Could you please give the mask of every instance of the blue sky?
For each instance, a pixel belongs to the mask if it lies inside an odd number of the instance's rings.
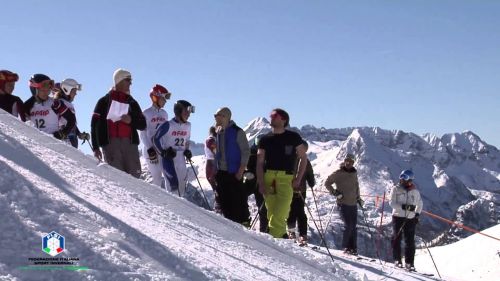
[[[233,119],[242,126],[255,117],[268,116],[272,108],[281,107],[290,113],[292,126],[312,124],[318,127],[378,126],[385,129],[399,129],[420,134],[427,132],[439,134],[472,130],[488,143],[500,147],[499,109],[500,103],[500,1],[245,1],[241,0],[185,1],[20,1],[2,2],[0,68],[12,70],[21,76],[14,93],[24,100],[30,96],[28,81],[32,73],[45,73],[58,82],[65,78],[74,78],[83,84],[84,89],[77,97],[75,103],[80,128],[89,132],[91,115],[96,102],[112,85],[112,72],[119,67],[131,70],[133,77],[132,94],[144,109],[150,106],[149,90],[156,82],[165,86],[174,94],[165,109],[172,116],[173,100],[185,99],[197,106],[197,112],[191,116],[193,141],[202,142],[213,119],[213,114],[218,107],[227,106],[233,110]]]

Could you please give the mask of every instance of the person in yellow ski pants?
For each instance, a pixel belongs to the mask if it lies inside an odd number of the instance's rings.
[[[300,183],[304,175],[307,161],[306,150],[301,136],[297,133],[290,130],[286,130],[289,124],[289,116],[287,112],[282,109],[276,108],[270,113],[272,131],[268,134],[264,135],[259,142],[257,153],[257,163],[256,167],[257,183],[259,188],[259,192],[264,195],[265,205],[267,209],[267,213],[269,232],[274,238],[287,238],[286,221],[288,217],[294,189],[300,190]]]
[[[265,205],[267,209],[267,215],[269,227],[269,232],[273,237],[282,238],[286,233],[286,222],[290,209],[290,205],[292,200],[293,194],[292,182],[294,177],[292,174],[288,174],[284,171],[271,170],[267,170],[264,175],[264,182],[266,191],[264,196],[265,200]]]

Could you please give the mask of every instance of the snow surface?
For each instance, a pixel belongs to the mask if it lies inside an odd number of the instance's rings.
[[[489,238],[479,234],[475,234],[455,243],[449,245],[437,247],[433,247],[428,250],[424,249],[417,251],[415,259],[415,267],[426,272],[432,272],[435,270],[431,257],[431,254],[442,277],[447,280],[500,280],[500,240]],[[482,233],[495,237],[500,237],[500,225],[498,225],[482,231]]]
[[[0,110],[0,227],[0,280],[434,280],[432,278],[394,268],[389,263],[381,262],[358,261],[342,255],[339,250],[330,250],[333,255],[334,263],[322,248],[318,251],[298,246],[290,240],[275,239],[266,234],[254,232],[138,179],[132,177],[105,164],[100,164],[93,158],[37,130],[22,123]],[[66,238],[66,249],[56,257],[78,258],[77,266],[87,267],[88,270],[64,270],[60,267],[44,270],[35,270],[45,266],[34,266],[30,258],[50,258],[42,249],[42,237],[53,230]],[[473,269],[482,272],[495,272],[495,264],[476,264],[471,261],[483,252],[474,251],[461,259],[468,265],[474,264]],[[318,211],[327,214],[331,207],[325,199]],[[428,262],[420,262],[417,257],[417,266],[432,272]],[[449,280],[460,280],[462,272],[449,273]],[[498,248],[499,243],[491,245],[491,249]],[[434,258],[442,254],[435,250]],[[199,165],[202,157],[195,157]],[[204,188],[209,189],[201,177]],[[494,275],[485,276],[483,281]],[[308,205],[313,204],[308,197]],[[444,250],[442,256],[449,254]]]

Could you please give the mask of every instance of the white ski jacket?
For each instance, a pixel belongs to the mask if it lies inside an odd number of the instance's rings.
[[[414,218],[416,214],[421,214],[423,207],[423,202],[420,195],[419,191],[413,186],[412,188],[406,188],[398,184],[398,185],[392,188],[391,195],[390,205],[393,209],[392,216],[403,217],[410,219]],[[404,206],[407,209],[403,209]]]

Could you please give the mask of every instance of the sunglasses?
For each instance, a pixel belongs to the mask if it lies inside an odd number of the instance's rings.
[[[188,112],[191,113],[195,113],[195,106],[188,106],[187,109]]]
[[[52,80],[46,80],[38,83],[32,82],[30,80],[30,82],[29,86],[34,88],[48,90],[52,89],[54,86],[54,81]]]
[[[214,118],[219,117],[224,117],[224,115],[220,114],[214,114]]]
[[[279,118],[283,120],[285,119],[278,113],[274,112],[270,114],[270,118],[273,119]]]

